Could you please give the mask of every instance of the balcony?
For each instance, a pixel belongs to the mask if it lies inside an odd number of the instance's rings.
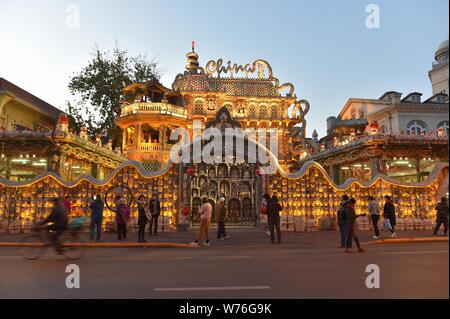
[[[170,144],[166,144],[163,148],[162,144],[158,143],[141,143],[139,146],[139,150],[143,152],[163,151],[170,151],[173,145]]]
[[[128,105],[123,105],[121,109],[121,116],[125,116],[133,114],[149,114],[168,115],[183,118],[187,118],[187,111],[184,107],[178,106],[172,104],[161,102],[156,103],[150,102],[138,102]]]

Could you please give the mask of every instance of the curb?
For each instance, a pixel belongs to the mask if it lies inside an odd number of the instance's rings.
[[[366,242],[363,244],[390,244],[409,243],[415,243],[436,242],[448,242],[450,238],[446,237],[439,237],[427,238],[420,237],[418,238],[397,238],[383,239]]]
[[[195,246],[188,244],[184,244],[164,242],[157,243],[95,243],[73,244],[67,244],[63,246],[81,246],[91,248],[197,248],[200,246]],[[20,247],[22,243],[16,242],[0,242],[0,247]],[[35,245],[29,245],[27,246],[39,246],[39,244]]]

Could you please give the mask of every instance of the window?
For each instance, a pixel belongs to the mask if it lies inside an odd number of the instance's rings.
[[[250,104],[249,107],[248,112],[248,116],[251,117],[255,117],[256,115],[256,108],[255,104]]]
[[[229,111],[232,116],[233,114],[233,105],[230,103],[225,103],[223,106],[227,108],[228,112]]]
[[[197,114],[202,114],[204,113],[203,102],[202,100],[198,99],[196,101],[195,99],[194,106],[194,113]]]
[[[420,96],[416,94],[415,94],[411,96],[411,101],[415,103],[420,103]]]
[[[261,104],[263,105],[260,105],[260,111],[259,116],[260,118],[264,118],[267,117],[267,106],[265,104]]]
[[[278,109],[277,105],[272,105],[271,108],[271,117],[273,118],[277,118],[279,117],[278,113]]]
[[[407,126],[407,133],[410,135],[415,135],[426,134],[427,132],[427,125],[422,121],[418,120],[414,120],[410,122],[409,122]]]
[[[438,133],[440,129],[444,129],[443,130],[444,135],[448,135],[449,133],[449,121],[444,121],[440,122],[437,126]]]
[[[438,95],[437,98],[437,102],[440,103],[445,103],[445,97],[441,95]],[[445,93],[445,90],[444,91]]]

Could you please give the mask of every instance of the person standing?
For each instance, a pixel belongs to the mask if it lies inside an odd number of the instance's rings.
[[[395,208],[395,207],[391,198],[389,195],[385,195],[384,198],[385,202],[383,210],[383,217],[389,221],[390,225],[390,230],[392,234],[391,237],[397,237],[395,230],[396,221]]]
[[[345,224],[345,210],[347,203],[348,205],[349,198],[347,195],[343,195],[341,199],[341,201],[337,214],[337,221],[340,233],[340,244],[339,248],[345,248],[346,246]]]
[[[279,203],[277,196],[273,195],[267,206],[268,223],[269,227],[270,235],[271,242],[274,243],[275,238],[274,232],[276,228],[277,234],[277,240],[278,244],[281,244],[281,236],[280,215],[280,211],[282,210],[282,206]]]
[[[90,229],[90,241],[93,242],[94,240],[94,230],[96,229],[97,234],[96,235],[96,240],[100,242],[101,236],[101,231],[103,216],[104,203],[102,199],[100,194],[98,193],[93,200],[90,205],[91,212]]]
[[[355,212],[355,208],[356,200],[352,198],[348,200],[348,201],[346,206],[344,210],[345,222],[345,234],[346,240],[345,253],[352,253],[351,249],[352,247],[352,241],[354,240],[357,245],[359,252],[363,252],[366,250],[361,247],[357,233],[356,224],[356,219],[361,216],[365,216],[367,214],[361,214],[357,215]]]
[[[263,220],[264,220],[265,226],[267,228],[266,232],[270,237],[270,231],[268,226],[267,213],[267,207],[269,202],[271,198],[269,194],[267,193],[265,193],[262,198],[261,205],[260,213]],[[262,217],[263,216],[265,217]]]
[[[438,235],[437,234],[441,225],[442,224],[444,224],[444,236],[446,236],[448,231],[449,215],[449,205],[448,205],[446,197],[441,197],[441,201],[437,204],[435,208],[437,212],[436,226],[435,227],[434,231],[434,235]]]
[[[63,208],[65,209],[68,216],[70,216],[71,212],[72,205],[71,203],[71,199],[69,195],[66,195],[62,203]]]
[[[152,198],[149,203],[149,207],[152,218],[150,221],[149,234],[149,236],[152,236],[152,232],[154,236],[157,236],[158,223],[158,219],[160,215],[161,210],[161,206],[160,201],[158,198],[158,194],[157,192],[153,192]],[[153,227],[155,229],[152,231]]]
[[[203,238],[205,237],[205,246],[210,246],[210,225],[212,213],[212,205],[208,202],[207,198],[203,198],[202,200],[202,204],[199,208],[200,220],[200,225],[198,230],[197,233],[195,241],[189,244],[198,246],[199,241],[204,239]]]
[[[126,240],[126,232],[127,222],[129,221],[130,215],[130,210],[126,202],[125,198],[121,197],[117,204],[119,204],[117,208],[116,217],[117,226],[118,240]]]
[[[373,236],[374,239],[378,239],[380,235],[380,232],[378,227],[378,223],[380,219],[380,206],[373,196],[369,196],[368,200],[369,200],[368,206],[368,210],[370,215],[373,226],[374,232],[375,232],[375,236]]]
[[[223,196],[222,198],[220,198],[218,203],[215,207],[215,215],[216,221],[218,224],[218,226],[217,239],[221,239],[221,240],[229,238],[230,237],[226,234],[225,223],[226,214],[225,199]]]
[[[147,219],[147,214],[146,209],[148,209],[146,205],[147,205],[144,195],[140,195],[137,202],[138,204],[138,243],[142,243],[146,242],[145,237],[145,228],[148,220]]]

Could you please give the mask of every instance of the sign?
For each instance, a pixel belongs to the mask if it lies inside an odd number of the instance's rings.
[[[208,76],[213,76],[215,73],[219,78],[222,73],[228,73],[231,79],[237,74],[243,73],[246,79],[253,74],[259,79],[273,79],[272,69],[270,65],[267,61],[259,59],[253,62],[253,64],[247,64],[243,66],[235,63],[233,64],[229,60],[225,66],[222,59],[218,59],[217,61],[212,60],[207,63],[205,67],[205,71]]]

